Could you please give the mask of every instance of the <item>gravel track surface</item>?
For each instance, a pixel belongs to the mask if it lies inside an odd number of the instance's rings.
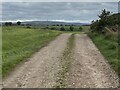
[[[67,76],[68,82],[67,83],[68,88],[111,88],[116,88],[119,86],[118,77],[114,70],[112,69],[111,68],[107,61],[96,47],[89,37],[85,34],[77,34],[73,37],[75,38],[74,48],[72,53],[74,54],[69,57],[72,57],[70,71],[68,72],[69,74],[68,78]],[[59,36],[45,47],[40,50],[34,54],[34,55],[19,66],[7,77],[3,80],[3,86],[6,88],[52,88],[55,84],[56,86],[56,79],[57,75],[61,69],[60,64],[61,66],[60,59],[62,56],[67,45],[67,43],[71,35],[72,34],[62,34]]]
[[[75,37],[76,38],[75,43],[74,56],[73,54],[74,59],[71,66],[70,78],[69,82],[69,87],[76,88],[74,87],[79,88],[117,88],[118,85],[119,87],[118,77],[115,72],[116,71],[114,71],[109,67],[111,66],[107,63],[107,59],[106,61],[103,56],[93,43],[89,37],[85,34],[76,34]]]
[[[69,37],[70,37],[70,34],[63,34],[59,36],[53,41],[48,45],[36,53],[24,63],[19,67],[17,67],[15,71],[9,76],[5,79],[3,85],[5,86],[3,87],[14,88],[43,88],[48,87],[46,88],[53,87],[55,85],[56,81],[55,78],[56,80],[55,76],[59,70],[59,57],[61,57],[62,53],[63,53]]]

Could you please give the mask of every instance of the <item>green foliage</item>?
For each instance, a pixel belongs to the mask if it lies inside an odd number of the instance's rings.
[[[12,22],[5,22],[5,26],[11,26],[12,24]]]
[[[17,25],[21,25],[21,22],[19,21],[18,20]]]
[[[79,30],[82,31],[84,29],[81,27],[79,27]]]
[[[49,30],[37,29],[29,28],[18,26],[8,26],[6,27],[7,26],[3,27],[2,32],[3,32],[2,36],[3,40],[2,47],[3,52],[2,53],[3,62],[2,66],[3,76],[4,76],[10,71],[18,64],[23,60],[28,57],[29,57],[35,52],[44,46],[48,44],[47,43],[53,39],[62,32],[58,31]]]
[[[104,29],[104,27],[108,26],[112,26],[110,25],[114,26],[120,24],[120,20],[119,22],[118,17],[120,17],[120,14],[113,14],[111,15],[110,11],[106,11],[104,8],[99,16],[99,19],[95,21],[92,21],[91,28],[93,31],[104,32],[105,32]]]
[[[73,31],[74,27],[72,26],[70,26],[70,31]]]
[[[63,27],[60,28],[61,31],[65,31],[65,28]]]
[[[56,30],[56,28],[54,27],[49,28],[52,30]]]
[[[48,26],[50,27],[43,26],[39,26],[39,28],[46,29],[56,30],[65,31],[71,31],[70,28],[70,26]],[[80,31],[84,30],[82,31],[87,30],[83,28],[86,27],[90,27],[88,26],[71,26],[74,28],[73,31]]]
[[[107,22],[109,26],[120,25],[120,13],[116,14],[114,14],[109,16],[108,21],[109,22]]]
[[[107,10],[103,9],[101,14],[99,16],[99,20],[100,18],[99,23],[100,27],[103,27],[107,25],[108,23],[108,19],[110,15],[110,11],[105,11]]]

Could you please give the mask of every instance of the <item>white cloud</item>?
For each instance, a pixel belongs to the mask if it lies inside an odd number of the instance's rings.
[[[90,23],[92,21],[90,20],[86,20],[88,21],[82,20],[50,20],[53,21],[61,22],[65,22],[74,23],[72,22],[77,23]]]
[[[55,3],[49,2],[50,3],[46,2],[25,2],[27,3],[19,2],[13,2],[15,3],[9,2],[4,2],[3,5],[3,15],[2,13],[3,18],[1,18],[5,21],[8,20],[16,21],[17,20],[58,20],[73,21],[77,21],[90,22],[90,20],[94,20],[98,18],[97,15],[101,12],[99,11],[105,8],[110,11],[114,12],[115,14],[118,10],[117,5],[117,3],[112,3],[90,2],[85,3],[83,2],[76,3],[74,2],[62,2],[53,2]]]

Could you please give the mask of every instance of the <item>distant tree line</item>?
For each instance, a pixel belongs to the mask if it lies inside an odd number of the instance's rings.
[[[12,26],[14,24],[11,22],[5,22],[5,26]],[[15,24],[17,25],[21,25],[21,22],[19,21]]]
[[[48,26],[50,27],[47,26],[42,28],[43,29],[55,30],[66,31],[82,31],[83,29],[80,25],[78,28],[78,25],[76,29],[74,26],[66,26],[68,27],[64,26],[58,26],[60,27]]]
[[[74,29],[73,25],[72,27],[71,25],[69,28],[70,31],[73,31]],[[66,31],[64,27],[62,27],[61,26],[60,31]]]
[[[75,30],[74,26],[70,26],[69,29],[69,31],[74,31]],[[66,31],[65,27],[62,26],[60,29],[60,31]],[[82,31],[83,28],[81,26],[78,28],[80,32],[81,31]]]
[[[54,25],[56,24],[52,25],[51,24],[49,28],[49,25],[45,25],[47,26],[42,28],[45,29],[54,30],[67,31],[75,31],[73,30],[78,31],[82,31],[82,27],[80,25],[79,27],[77,26],[78,28],[76,29],[73,27],[77,25],[73,25],[74,24],[70,25],[58,24]],[[32,25],[28,24],[22,24],[20,23],[22,22],[18,21],[15,23],[9,22],[5,22],[5,26],[9,26],[16,25],[21,26],[19,25],[23,26],[27,26],[27,28],[32,28],[30,26]],[[58,27],[53,27],[55,26],[60,26]]]

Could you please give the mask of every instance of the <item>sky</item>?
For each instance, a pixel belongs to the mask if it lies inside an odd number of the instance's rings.
[[[17,2],[15,1],[20,2],[25,2],[23,1],[28,2],[119,2],[119,0],[0,0],[3,2]]]
[[[57,21],[70,22],[74,22],[89,23],[93,20],[99,19],[98,18],[98,16],[103,8],[104,9],[111,11],[113,13],[117,13],[118,11],[118,3],[116,2],[2,2],[2,21],[19,21],[17,20],[24,21],[48,21],[46,20],[53,21]]]

